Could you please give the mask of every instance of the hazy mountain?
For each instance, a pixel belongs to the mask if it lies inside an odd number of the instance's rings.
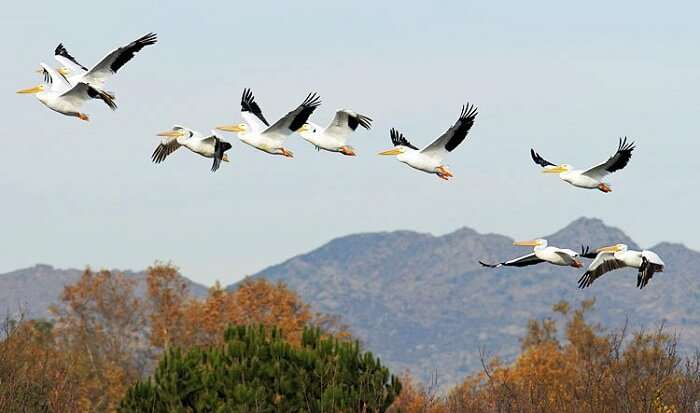
[[[512,246],[512,238],[495,234],[480,234],[466,227],[442,236],[405,231],[359,234],[338,238],[315,250],[266,269],[255,275],[285,282],[317,310],[340,315],[369,348],[377,353],[396,370],[408,369],[424,378],[436,369],[442,382],[452,382],[479,367],[479,349],[484,348],[490,354],[511,357],[516,353],[528,318],[541,318],[551,314],[551,304],[563,299],[573,302],[590,297],[597,298],[595,317],[606,326],[622,326],[628,316],[632,327],[654,327],[663,321],[670,330],[681,334],[681,341],[686,348],[694,348],[700,341],[700,303],[696,268],[700,265],[700,254],[679,244],[664,243],[651,247],[663,257],[667,265],[667,272],[656,275],[648,287],[641,291],[635,288],[636,274],[634,270],[618,271],[600,279],[586,291],[578,290],[576,282],[582,271],[546,265],[520,269],[502,268],[497,270],[480,267],[478,260],[498,261],[522,255],[527,249]],[[578,249],[582,243],[598,246],[624,242],[634,249],[638,245],[619,229],[607,226],[598,219],[581,218],[559,231],[546,237],[552,245]]]
[[[266,269],[254,276],[284,281],[318,311],[340,315],[362,341],[398,372],[406,368],[424,378],[436,369],[442,383],[453,383],[479,367],[479,348],[506,358],[516,355],[527,319],[549,316],[552,304],[564,299],[572,302],[591,297],[597,298],[596,320],[610,327],[622,327],[627,316],[633,328],[655,328],[661,321],[672,331],[680,333],[684,349],[694,349],[700,341],[700,283],[696,269],[700,267],[700,254],[679,244],[663,243],[651,247],[666,261],[668,271],[656,275],[645,290],[635,289],[636,272],[632,270],[617,271],[597,280],[591,288],[582,291],[575,288],[581,270],[544,265],[521,269],[490,269],[481,267],[477,260],[498,261],[518,256],[529,250],[511,246],[513,239],[497,234],[480,234],[466,227],[443,236],[404,231],[357,234],[335,239],[315,250]],[[31,317],[46,317],[48,304],[55,303],[64,285],[78,280],[81,270],[58,270],[44,264],[0,275],[0,311],[14,311],[22,304]],[[607,226],[598,219],[581,218],[546,238],[554,245],[576,249],[583,243],[598,246],[624,242],[634,249],[638,245],[619,229]],[[197,297],[206,294],[206,288],[193,282],[189,288]],[[140,279],[142,289],[144,273],[127,273]]]
[[[21,310],[27,318],[45,318],[50,317],[49,306],[57,303],[65,285],[76,282],[82,274],[82,270],[72,269],[57,269],[47,265],[40,264],[32,267],[14,271],[0,275],[0,317],[10,314],[16,314]],[[137,292],[142,295],[146,288],[144,272],[135,273],[130,271],[124,271],[124,273],[138,280]],[[200,297],[206,295],[208,288],[186,279],[191,294]]]

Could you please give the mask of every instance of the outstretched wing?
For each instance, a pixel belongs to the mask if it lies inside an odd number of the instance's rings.
[[[241,100],[241,115],[245,122],[255,131],[260,131],[269,126],[269,123],[264,116],[260,107],[255,100],[254,96],[250,88],[246,88],[243,92]]]
[[[266,137],[281,141],[302,127],[309,117],[321,103],[320,98],[316,93],[310,93],[302,103],[297,108],[293,110],[262,132]]]
[[[577,285],[582,289],[590,286],[598,278],[608,272],[625,267],[624,263],[614,257],[613,253],[607,252],[600,252],[589,266],[587,270],[580,278]]]
[[[392,128],[390,131],[390,135],[392,143],[395,146],[403,146],[408,147],[415,150],[419,150],[416,146],[412,144],[405,138],[403,134],[396,130],[397,129]]]
[[[154,163],[161,163],[164,159],[182,146],[178,142],[176,137],[162,137],[160,144],[156,148],[153,153],[151,158]],[[171,129],[176,130],[187,130],[181,126],[176,125]],[[191,137],[191,131],[190,134]]]
[[[641,289],[645,287],[656,272],[663,272],[665,265],[659,256],[652,251],[644,250],[642,253],[642,263],[639,270],[637,280],[637,287]]]
[[[372,119],[366,116],[350,110],[342,109],[337,111],[334,118],[325,130],[325,134],[339,138],[344,138],[361,126],[366,129],[370,129],[371,125]]]
[[[56,48],[54,57],[60,64],[68,68],[72,71],[83,73],[88,71],[88,69],[78,62],[67,50],[61,42]]]
[[[145,47],[157,43],[157,35],[154,33],[148,33],[140,38],[111,52],[85,74],[84,79],[87,82],[102,87],[105,81],[119,70],[123,66],[133,58],[135,54]]]
[[[526,267],[524,266],[536,265],[545,261],[537,257],[536,257],[535,253],[531,253],[524,256],[519,257],[514,259],[499,263],[495,264],[489,264],[482,261],[478,262],[483,266],[491,268],[497,268],[503,266]]]
[[[473,105],[468,104],[463,106],[459,119],[447,131],[431,143],[421,150],[422,153],[433,156],[438,156],[442,155],[446,152],[450,152],[463,142],[474,123],[475,117],[478,115],[477,108]]]
[[[628,163],[631,158],[633,149],[635,149],[634,142],[627,143],[627,137],[624,137],[624,140],[620,137],[618,149],[615,154],[606,161],[587,170],[583,174],[588,176],[594,179],[599,180],[609,174],[624,168]]]
[[[531,156],[534,162],[544,168],[544,167],[551,166],[556,166],[555,164],[549,161],[548,161],[542,157],[536,152],[531,147]]]

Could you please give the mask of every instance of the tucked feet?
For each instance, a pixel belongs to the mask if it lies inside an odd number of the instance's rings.
[[[356,154],[352,148],[348,146],[344,146],[340,148],[339,152],[347,156],[356,156]]]
[[[609,185],[608,185],[605,183],[600,183],[596,188],[605,193],[613,192],[612,191],[612,190]]]
[[[289,158],[293,158],[293,153],[287,149],[286,148],[282,148],[282,155]]]
[[[78,118],[84,121],[89,121],[89,119],[88,115],[82,113],[78,113]]]

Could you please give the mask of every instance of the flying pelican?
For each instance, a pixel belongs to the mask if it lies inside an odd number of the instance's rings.
[[[306,122],[315,109],[321,104],[320,97],[314,93],[310,93],[299,106],[270,126],[265,118],[250,89],[244,89],[241,101],[241,116],[245,122],[233,125],[217,126],[218,130],[238,133],[239,140],[255,148],[270,154],[293,158],[293,153],[282,145],[287,137],[301,128]]]
[[[598,189],[603,192],[607,193],[612,191],[609,184],[602,182],[602,179],[609,174],[622,169],[627,165],[632,155],[632,151],[635,149],[634,142],[627,143],[627,136],[624,139],[620,138],[617,152],[606,161],[587,170],[574,170],[572,166],[567,164],[556,165],[542,158],[538,153],[531,149],[531,156],[535,163],[543,167],[543,173],[557,173],[562,180],[576,187],[588,189]]]
[[[473,124],[477,113],[477,107],[468,104],[462,107],[462,111],[458,120],[444,133],[427,146],[420,150],[409,142],[401,133],[392,128],[389,135],[395,148],[378,153],[381,155],[395,155],[398,160],[415,169],[436,175],[442,179],[447,180],[453,175],[447,167],[442,161],[443,157],[449,152],[453,151],[456,147],[462,143]]]
[[[337,111],[335,116],[331,123],[325,128],[311,122],[306,122],[298,131],[302,138],[312,144],[319,150],[321,149],[332,152],[338,152],[348,156],[355,156],[356,153],[353,147],[346,144],[348,136],[360,126],[369,130],[371,126],[372,119],[366,116],[362,115],[350,110],[342,109]]]
[[[558,247],[548,246],[547,240],[540,239],[525,241],[517,241],[512,244],[516,246],[530,246],[534,247],[534,252],[511,260],[495,264],[489,264],[479,260],[479,264],[491,268],[497,268],[503,266],[508,266],[521,267],[533,265],[545,262],[556,265],[563,266],[571,266],[577,268],[582,267],[582,263],[576,258],[580,255],[574,250],[557,248]]]
[[[34,94],[40,102],[49,108],[59,113],[69,116],[73,116],[85,121],[89,120],[88,116],[81,112],[81,107],[84,102],[91,99],[100,99],[114,111],[117,107],[111,96],[100,90],[95,88],[87,83],[81,82],[71,85],[65,78],[65,77],[44,63],[40,63],[45,81],[43,84],[30,88],[20,90],[16,93],[25,94]]]
[[[635,268],[639,270],[637,278],[637,287],[641,289],[645,287],[655,272],[663,272],[665,264],[657,254],[648,250],[637,251],[633,250],[628,250],[627,244],[617,244],[597,249],[594,253],[589,253],[587,248],[582,251],[585,258],[594,258],[587,270],[581,277],[578,282],[580,288],[584,288],[588,287],[598,278],[608,272],[625,267]]]
[[[157,36],[155,33],[149,33],[124,46],[117,48],[108,54],[93,67],[89,69],[82,65],[69,53],[62,43],[57,46],[54,52],[54,58],[63,66],[58,69],[59,73],[66,77],[70,84],[75,84],[81,82],[87,83],[99,90],[103,90],[105,82],[123,66],[133,58],[135,54],[145,47],[157,43]],[[115,96],[110,92],[105,92],[113,98]]]
[[[161,142],[152,154],[152,162],[157,163],[164,161],[166,157],[182,146],[184,146],[193,152],[205,157],[214,159],[211,171],[214,172],[220,168],[221,161],[229,162],[229,158],[226,152],[233,146],[229,143],[224,141],[217,137],[213,130],[211,135],[205,136],[191,129],[176,124],[171,130],[156,134],[162,137]]]

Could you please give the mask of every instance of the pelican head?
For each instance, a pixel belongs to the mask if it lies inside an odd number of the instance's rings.
[[[555,166],[549,165],[544,167],[542,172],[545,173],[558,174],[571,171],[573,168],[571,165],[567,164],[562,164],[560,165]]]
[[[64,67],[61,67],[57,70],[61,75],[66,76],[70,75],[72,70],[67,67],[63,66]]]
[[[628,247],[626,244],[619,243],[614,245],[599,248],[595,251],[598,253],[603,252],[612,253],[623,252],[627,251]]]
[[[222,131],[233,132],[242,133],[247,132],[248,128],[247,124],[243,123],[238,123],[240,124],[229,125],[225,125],[217,126],[216,129]]]
[[[404,146],[400,145],[398,145],[391,149],[378,153],[378,155],[391,156],[396,156],[402,154],[406,152],[408,148]]]
[[[21,94],[36,94],[42,92],[46,89],[46,86],[43,84],[30,88],[23,89],[16,92],[16,93]]]
[[[547,245],[547,241],[543,239],[535,239],[533,240],[520,241],[516,241],[512,244],[515,246],[528,246],[538,248],[545,248]]]
[[[158,133],[157,136],[172,138],[174,138],[180,143],[182,143],[194,135],[193,131],[183,127],[179,126],[175,126],[170,130]]]
[[[302,125],[297,131],[303,138],[307,138],[312,136],[318,132],[319,128],[315,125],[314,125],[309,122],[307,122]]]
[[[230,162],[228,155],[229,154],[223,154],[222,159],[222,160],[226,162]]]

